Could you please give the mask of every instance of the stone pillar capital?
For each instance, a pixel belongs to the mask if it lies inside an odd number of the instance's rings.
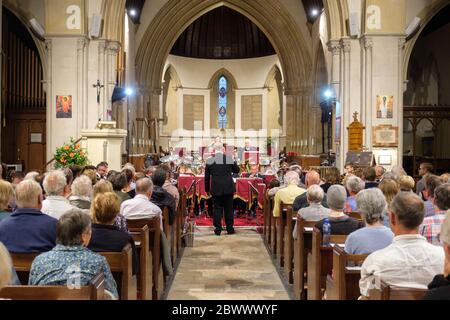
[[[327,42],[328,49],[331,53],[332,52],[333,55],[338,55],[340,52],[341,46],[339,42],[339,40],[331,40]]]
[[[362,46],[366,49],[371,49],[373,46],[373,39],[372,37],[364,36],[360,39],[360,41]]]
[[[340,45],[343,50],[344,53],[349,53],[351,50],[351,40],[349,39],[341,39],[340,41]]]

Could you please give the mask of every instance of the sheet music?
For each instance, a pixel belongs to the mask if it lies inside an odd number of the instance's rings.
[[[330,244],[332,247],[337,246],[343,249],[345,248],[345,244],[335,243],[330,243]]]
[[[307,232],[312,232],[313,231],[313,227],[304,227],[304,231]]]
[[[137,247],[141,245],[141,242],[139,241],[135,241],[135,246]]]
[[[346,266],[345,269],[349,271],[361,271],[361,268],[363,267],[359,266]]]

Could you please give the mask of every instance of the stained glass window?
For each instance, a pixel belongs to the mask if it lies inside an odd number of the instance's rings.
[[[219,78],[218,85],[218,90],[219,94],[218,101],[218,125],[219,129],[226,129],[227,123],[227,95],[228,85],[227,80],[224,75]]]

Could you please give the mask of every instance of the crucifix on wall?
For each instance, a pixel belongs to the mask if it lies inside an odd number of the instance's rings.
[[[101,89],[105,86],[100,83],[100,79],[99,81],[98,79],[96,84],[93,84],[93,87],[97,89],[97,103],[100,104],[100,99]]]

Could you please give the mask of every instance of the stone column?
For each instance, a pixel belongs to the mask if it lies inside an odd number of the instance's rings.
[[[106,77],[105,88],[104,92],[105,92],[107,99],[105,100],[106,106],[105,110],[103,111],[104,117],[103,119],[107,120],[111,120],[112,108],[112,96],[114,89],[116,85],[117,67],[117,56],[121,46],[119,42],[115,41],[109,42],[107,47],[106,66]]]
[[[404,104],[403,103],[403,99],[404,95],[403,94],[404,90],[402,74],[403,74],[403,68],[404,46],[406,41],[404,36],[398,37],[398,74],[399,78],[398,83],[398,102],[400,107],[398,109],[398,118],[399,116],[398,123],[399,141],[398,145],[399,155],[398,164],[402,166],[403,160],[403,108]],[[435,142],[435,146],[437,145]],[[436,157],[436,153],[435,154]]]
[[[361,39],[361,45],[364,52],[363,56],[362,73],[362,97],[361,116],[360,121],[366,126],[364,137],[364,141],[366,146],[368,147],[372,146],[372,118],[374,113],[373,110],[374,106],[372,96],[372,80],[373,66],[372,55],[373,41],[370,36],[365,35]]]
[[[51,131],[53,119],[52,114],[52,104],[53,100],[52,85],[52,39],[46,39],[45,41],[46,57],[47,62],[48,60],[47,67],[47,74],[48,78],[43,80],[45,81],[46,103],[47,106],[46,111],[46,159],[49,160],[53,158],[53,148],[52,150],[53,142],[53,135],[51,134],[52,130]]]
[[[86,97],[87,99],[86,81],[87,83],[86,64],[86,47],[88,44],[88,39],[84,38],[77,39],[77,105],[81,108],[82,112],[78,113],[77,137],[79,137],[81,128],[87,128],[87,111],[88,109]]]
[[[98,79],[102,85],[105,85],[107,80],[107,71],[106,58],[105,54],[107,49],[108,44],[106,40],[99,40],[98,43]],[[104,88],[101,92],[101,96],[100,103],[98,110],[98,119],[106,120],[105,116],[106,116],[107,105],[108,97]]]

